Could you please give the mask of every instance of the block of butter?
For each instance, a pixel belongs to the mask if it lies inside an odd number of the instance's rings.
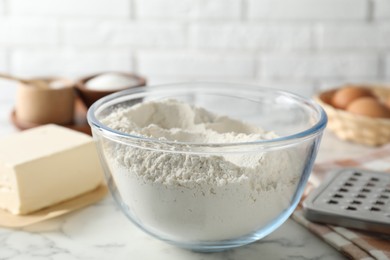
[[[94,143],[90,136],[56,125],[50,124],[28,130],[0,139],[0,208],[4,209],[13,214],[21,215],[30,213],[72,198],[97,188],[103,182],[103,174]]]

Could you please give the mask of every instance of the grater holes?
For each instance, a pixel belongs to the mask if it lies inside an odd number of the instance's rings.
[[[385,202],[378,200],[373,203],[376,205],[384,205],[385,203]]]
[[[357,181],[358,179],[354,177],[350,177],[349,180],[350,181]]]
[[[348,170],[345,175],[338,174],[334,174],[333,179],[329,181],[322,186],[322,190],[317,197],[312,197],[313,203],[314,205],[314,199],[318,211],[324,212],[325,208],[329,212],[333,212],[339,216],[348,217],[356,217],[356,219],[367,221],[371,220],[371,216],[373,221],[390,221],[390,178],[384,177],[382,178],[380,174],[369,173],[369,171],[361,170]]]

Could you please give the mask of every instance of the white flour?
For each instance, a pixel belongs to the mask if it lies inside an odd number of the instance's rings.
[[[305,162],[297,160],[297,151],[275,151],[262,154],[258,152],[220,154],[214,155],[181,153],[139,148],[117,144],[105,143],[106,157],[119,193],[132,216],[154,233],[168,239],[186,241],[209,241],[235,238],[252,232],[268,223],[289,206]],[[201,108],[194,108],[187,104],[173,100],[164,100],[157,102],[147,102],[128,108],[119,108],[101,121],[110,127],[123,132],[146,137],[180,142],[219,143],[244,142],[275,138],[275,134],[230,118],[215,115]]]

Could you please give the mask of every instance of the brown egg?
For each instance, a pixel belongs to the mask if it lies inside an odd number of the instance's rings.
[[[357,114],[371,117],[376,118],[390,118],[390,109],[376,99],[371,97],[363,97],[355,100],[349,104],[346,110],[349,112]]]
[[[335,108],[344,109],[346,109],[349,104],[353,101],[359,98],[364,97],[372,97],[374,96],[370,90],[366,88],[354,86],[348,86],[340,89],[336,91],[332,98],[331,103]]]

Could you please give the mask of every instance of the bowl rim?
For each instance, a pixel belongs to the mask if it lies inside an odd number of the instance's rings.
[[[200,147],[212,147],[217,148],[223,147],[260,145],[269,146],[278,146],[286,144],[297,143],[297,140],[305,140],[322,133],[326,126],[328,119],[325,111],[315,100],[287,91],[279,89],[263,87],[258,85],[243,83],[210,82],[206,81],[194,81],[190,82],[169,83],[145,87],[136,87],[117,92],[104,97],[96,101],[88,110],[87,115],[87,119],[92,129],[92,133],[97,129],[111,139],[124,139],[177,146],[177,145]],[[101,123],[95,116],[95,112],[104,105],[124,97],[152,91],[164,93],[164,89],[171,89],[180,86],[183,91],[187,90],[184,85],[188,86],[192,85],[191,91],[196,87],[204,85],[208,86],[213,85],[213,89],[225,89],[229,87],[231,89],[236,89],[239,84],[240,91],[261,92],[271,93],[275,95],[284,96],[304,104],[309,107],[319,115],[319,118],[314,125],[302,131],[292,134],[265,140],[259,140],[243,142],[219,143],[182,142],[176,141],[166,140],[125,133],[111,128]]]

